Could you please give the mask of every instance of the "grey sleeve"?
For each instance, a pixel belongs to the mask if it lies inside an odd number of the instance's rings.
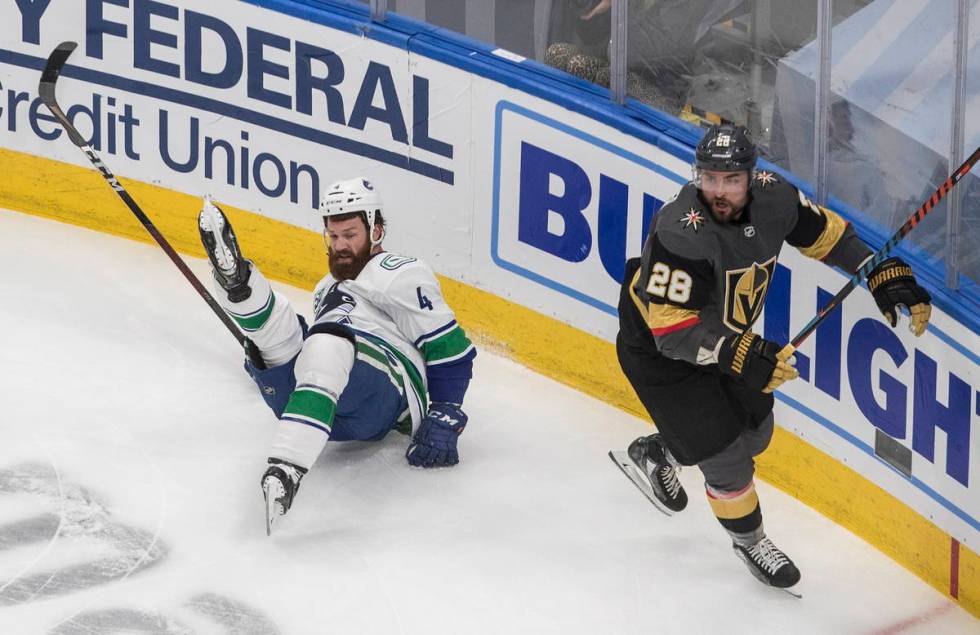
[[[732,332],[719,323],[700,322],[693,326],[655,337],[658,348],[663,355],[670,358],[699,365],[717,363],[716,353],[720,340]]]
[[[873,255],[872,251],[857,235],[849,224],[841,237],[824,259],[825,263],[838,267],[850,273],[854,273],[868,257]]]

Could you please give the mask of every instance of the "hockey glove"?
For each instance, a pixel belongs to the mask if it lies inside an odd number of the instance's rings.
[[[931,296],[924,288],[917,284],[911,269],[905,262],[898,258],[890,258],[885,260],[872,270],[868,279],[868,286],[880,310],[893,328],[897,325],[897,307],[907,307],[911,317],[910,330],[919,337],[925,330],[931,314]]]
[[[779,344],[763,339],[751,331],[740,334],[732,334],[724,339],[718,354],[718,364],[721,371],[740,378],[749,387],[769,394],[785,382],[797,378],[799,373],[792,365],[796,362],[792,354],[796,351],[790,344],[780,349]]]
[[[459,462],[457,447],[457,441],[467,422],[468,417],[457,404],[438,402],[430,404],[428,412],[418,428],[406,453],[406,457],[410,465],[418,467],[439,467],[455,465]]]

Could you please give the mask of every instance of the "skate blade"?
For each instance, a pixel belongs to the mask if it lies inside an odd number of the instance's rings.
[[[799,582],[791,587],[780,587],[770,584],[751,564],[743,553],[736,550],[735,553],[740,560],[745,564],[750,574],[762,584],[768,588],[784,592],[789,595],[797,599],[803,599],[802,593],[796,589],[800,584]]]
[[[273,526],[279,518],[284,515],[283,507],[277,500],[276,492],[269,492],[270,488],[276,484],[267,482],[271,479],[267,479],[263,484],[263,492],[266,505],[265,516],[267,536],[271,536]]]
[[[226,222],[222,214],[209,203],[210,208],[206,207],[199,215],[199,224],[201,229],[208,234],[214,242],[213,248],[211,250],[215,264],[220,271],[226,275],[233,275],[237,267],[237,263],[231,250],[224,239],[224,231]]]
[[[658,510],[668,516],[672,516],[675,512],[665,506],[658,500],[651,487],[642,473],[629,457],[627,451],[623,450],[612,450],[608,454],[611,460],[618,466],[625,476],[631,480],[634,484]]]

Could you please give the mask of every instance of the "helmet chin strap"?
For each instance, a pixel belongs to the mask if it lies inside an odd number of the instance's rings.
[[[368,227],[370,228],[369,233],[369,241],[372,249],[383,241],[386,234],[386,229],[384,225],[380,225],[381,232],[377,240],[374,239],[375,230],[377,226],[375,224],[375,210],[364,211]]]
[[[379,236],[377,240],[374,239],[374,231],[371,232],[370,239],[370,243],[372,248],[376,246],[381,244],[386,234],[386,229],[382,224],[380,227],[381,231]]]

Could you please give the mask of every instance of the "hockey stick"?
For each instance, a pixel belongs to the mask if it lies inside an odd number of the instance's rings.
[[[962,165],[946,179],[922,206],[917,209],[885,244],[855,272],[847,283],[810,321],[790,343],[796,349],[838,305],[863,281],[878,264],[885,260],[891,250],[905,237],[972,168],[980,159],[980,147],[978,147]]]
[[[41,77],[38,90],[42,101],[61,124],[74,144],[79,147],[129,209],[177,267],[188,281],[242,346],[251,363],[258,369],[264,369],[265,365],[257,347],[249,338],[242,334],[237,325],[215,300],[155,226],[68,119],[57,102],[55,91],[56,83],[67,60],[78,44],[67,40],[57,46],[48,59]]]

